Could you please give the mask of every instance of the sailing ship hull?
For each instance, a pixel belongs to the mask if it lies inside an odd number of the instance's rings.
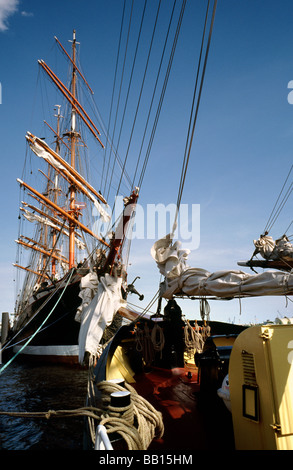
[[[80,325],[75,319],[77,309],[81,303],[81,298],[79,297],[81,276],[77,273],[70,284],[66,288],[63,293],[64,285],[62,284],[53,290],[49,290],[38,293],[36,296],[21,314],[21,320],[17,323],[12,332],[14,336],[17,335],[14,342],[18,343],[13,348],[13,354],[17,354],[18,359],[29,361],[55,363],[79,364],[78,349],[78,340]],[[23,345],[30,339],[29,344],[23,349]],[[36,298],[38,294],[41,298]]]

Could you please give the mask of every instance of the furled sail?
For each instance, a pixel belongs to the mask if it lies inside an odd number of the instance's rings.
[[[104,222],[110,222],[111,216],[107,212],[102,206],[95,196],[85,187],[86,182],[82,176],[78,174],[76,170],[73,170],[67,162],[62,162],[62,157],[55,152],[44,142],[34,136],[28,132],[26,137],[29,142],[30,147],[35,154],[39,157],[44,159],[51,165],[55,168],[59,170],[67,176],[73,183],[77,185],[78,189],[82,191],[93,203],[95,207],[98,211],[101,217]],[[91,190],[92,188],[88,184],[87,185]]]
[[[161,287],[161,293],[162,297],[169,299],[174,295],[199,296],[209,296],[226,299],[243,297],[293,295],[293,273],[289,272],[270,271],[255,275],[249,274],[239,270],[223,271],[219,271],[212,273],[200,268],[191,268],[186,264],[189,250],[182,250],[179,242],[172,243],[171,235],[167,235],[166,237],[156,242],[151,249],[151,253],[153,258],[157,264],[161,274],[165,276],[165,281]]]
[[[87,352],[95,356],[101,339],[106,326],[110,325],[116,312],[122,307],[126,307],[126,301],[122,299],[121,290],[122,278],[116,278],[106,273],[105,275],[98,280],[96,273],[90,273],[81,280],[81,289],[80,296],[83,300],[83,306],[81,314],[81,323],[79,337],[79,360],[81,364],[84,359],[84,354]]]
[[[275,241],[272,237],[267,235],[262,235],[258,240],[254,240],[254,244],[256,249],[254,254],[260,253],[263,258],[272,260],[276,260],[282,258],[293,258],[293,245],[290,243],[288,238],[284,235],[279,239]]]
[[[38,222],[51,227],[55,229],[60,230],[59,226],[55,224],[46,217],[46,218],[33,213],[27,210],[28,209],[21,208],[24,214],[24,217],[30,222]],[[75,242],[77,246],[80,250],[85,250],[86,247],[85,244],[76,237],[75,238]],[[69,232],[63,229],[62,233],[69,237]]]

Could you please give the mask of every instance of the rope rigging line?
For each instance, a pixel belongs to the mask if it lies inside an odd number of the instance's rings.
[[[123,170],[123,172],[126,165],[127,160],[130,146],[132,139],[133,134],[139,108],[146,77],[147,72],[150,58],[152,49],[153,47],[153,43],[157,26],[158,18],[161,4],[161,0],[160,0],[158,6],[154,25],[150,44],[147,59],[144,73],[142,82],[138,101],[137,105],[134,119],[132,127],[129,141],[125,157]],[[118,187],[117,194],[118,194],[120,188],[122,175],[121,176]]]
[[[115,160],[122,171],[123,165],[121,158],[118,153],[118,151],[115,147],[107,129],[107,127],[98,109],[97,105],[92,95],[90,95],[89,99],[85,96],[87,103],[91,108],[96,119],[97,120],[106,140],[105,150],[105,154],[103,156],[103,164],[101,174],[100,172],[101,177],[101,181],[100,186],[107,186],[106,179],[104,184],[104,178],[106,159],[106,153],[109,146],[112,154],[113,153],[115,157]],[[123,177],[125,180],[125,184],[130,190],[132,187],[132,181],[126,170],[125,172],[124,170]],[[109,188],[111,187],[111,184],[108,184]],[[105,196],[108,201],[108,196],[105,195]],[[83,125],[82,121],[80,125]],[[103,193],[105,193],[105,187]],[[114,186],[112,186],[115,190]],[[108,127],[109,128],[110,123]]]
[[[133,187],[134,187],[139,164],[141,156],[147,129],[152,109],[158,83],[158,82],[160,75],[166,48],[169,36],[171,26],[174,14],[174,12],[177,0],[174,0],[173,6],[170,19],[166,36],[162,54],[158,71],[155,84],[151,101],[149,108],[148,116],[147,118],[144,132],[141,145],[137,162],[135,172],[133,177],[132,186]]]
[[[183,0],[180,13],[179,20],[178,20],[176,32],[174,37],[173,44],[165,77],[157,110],[152,130],[151,135],[146,153],[138,184],[139,188],[141,188],[149,158],[151,149],[153,142],[158,122],[163,102],[165,94],[170,73],[172,65],[177,43],[182,22],[184,12],[186,4],[186,0]]]
[[[136,46],[131,72],[124,107],[121,123],[118,139],[117,144],[117,150],[118,150],[120,142],[121,135],[125,117],[125,115],[128,103],[129,95],[131,87],[133,76],[139,45],[141,36],[142,28],[144,20],[146,7],[147,3],[147,0],[145,0],[139,31]],[[120,179],[117,191],[117,195],[118,194],[120,187],[122,178],[125,170],[126,160],[127,160],[127,156],[126,155],[124,162]],[[115,162],[115,160],[112,168],[112,172],[110,180],[110,185],[112,180]],[[131,137],[130,140],[131,142]],[[129,151],[129,146],[128,149]]]
[[[113,136],[112,140],[114,141],[114,137],[116,129],[117,120],[120,101],[121,95],[122,86],[123,82],[125,69],[126,59],[128,49],[129,39],[131,27],[132,18],[133,10],[134,0],[132,0],[131,9],[128,28],[126,43],[125,49],[124,58],[120,83],[120,85],[117,104],[113,131]],[[109,168],[110,166],[111,156],[112,152],[110,152],[110,155],[108,159],[108,163],[106,175],[105,179],[104,192],[103,190],[104,194],[106,189],[107,184]]]
[[[169,61],[168,70],[165,78],[164,87],[161,95],[159,107],[157,111],[156,120],[152,133],[152,142],[153,140],[160,112],[167,83],[170,72],[172,62],[177,42],[179,32],[182,20],[183,12],[186,4],[186,0],[184,0],[180,15],[179,26],[177,26],[177,30],[172,49],[171,57]],[[143,173],[144,175],[151,148],[151,144],[149,144],[147,156],[146,156],[143,167]],[[125,167],[127,156],[126,157],[125,162],[122,174],[120,179],[119,186],[117,193],[117,196],[120,187],[121,181],[122,176],[125,171]],[[140,189],[141,187],[143,176],[142,174],[138,185]],[[160,2],[157,13],[156,21],[157,23],[157,18],[159,13],[159,9],[161,2]],[[152,40],[155,32],[156,22],[153,31]],[[149,59],[150,54],[151,50],[151,46],[150,46],[148,58]],[[146,67],[144,77],[145,78],[146,73],[147,69],[147,65]],[[114,211],[115,206],[115,202],[112,210]],[[143,84],[140,92],[142,93]],[[138,104],[136,114],[138,110]],[[134,127],[134,123],[132,129],[132,131]],[[152,41],[151,43],[152,46]],[[148,65],[148,60],[147,62]],[[129,146],[128,149],[129,151]]]
[[[290,169],[276,201],[264,230],[264,233],[270,231],[279,216],[289,197],[293,189],[293,183],[291,183],[277,209],[277,205],[278,203],[284,190],[289,178],[293,168],[293,164]],[[287,231],[292,223],[291,221],[291,223],[285,232]]]
[[[192,117],[194,108],[197,89],[200,69],[202,56],[203,52],[204,42],[207,24],[208,14],[209,10],[210,0],[208,2],[205,20],[202,38],[202,40],[199,58],[196,77],[193,97],[191,110],[189,123],[186,142],[184,157],[182,170],[180,182],[177,203],[177,207],[179,211],[180,202],[182,194],[184,181],[183,175],[183,173],[185,178],[186,171],[184,174],[184,168],[186,165],[188,142],[190,138],[190,134],[192,121]]]
[[[35,313],[28,321],[25,326],[31,322],[36,316],[39,312],[50,300],[60,288],[61,287],[56,287],[53,292],[49,295],[48,299],[41,305]],[[61,232],[65,224],[65,221],[64,221],[55,243],[52,249],[50,257],[49,257],[45,266],[42,272],[40,275],[46,271],[48,264],[48,263],[55,248],[58,242],[61,235]],[[5,344],[5,345],[1,351],[4,351],[8,346],[20,333],[23,329],[22,327],[13,337],[9,342]],[[14,344],[11,345],[14,346]]]
[[[286,227],[285,234],[286,234],[293,223],[293,220],[292,220],[287,228]],[[292,236],[291,234],[290,236],[286,236],[289,238],[293,237]]]
[[[197,87],[199,75],[199,71],[201,63],[201,58],[203,47],[210,4],[210,0],[208,2],[204,28],[201,49],[194,91],[190,120],[187,138],[182,170],[180,183],[179,187],[176,211],[173,227],[173,236],[176,228],[178,215],[182,197],[190,156],[194,135],[197,118],[198,114],[202,91],[204,81],[207,62],[210,46],[214,22],[217,4],[217,0],[215,0],[210,25],[209,35],[207,43],[203,67],[201,77],[200,86],[198,94],[197,101],[194,118],[193,119],[193,124],[191,129],[191,124],[192,116],[194,111],[195,97],[197,91]]]
[[[17,352],[0,370],[0,376],[2,373],[14,360],[24,349],[38,333],[54,311],[64,294],[69,284],[73,274],[75,270],[75,268],[73,268],[68,274],[68,280],[67,280],[62,292],[58,298],[55,304],[39,327],[38,327],[34,333],[25,343]]]
[[[106,136],[108,136],[110,131],[110,126],[112,114],[114,98],[115,89],[117,77],[118,66],[120,54],[121,44],[122,33],[123,29],[125,13],[126,0],[124,0],[121,23],[119,38],[117,55],[115,69],[113,86],[111,99],[110,110],[107,128]],[[107,139],[105,151],[105,155],[103,163],[101,182],[102,185],[103,180],[107,153],[109,140]]]
[[[134,320],[134,322],[137,322],[144,317],[144,316],[150,309],[155,303],[158,299],[160,295],[160,291],[159,289],[156,293],[145,308],[144,309],[139,315],[137,319]]]

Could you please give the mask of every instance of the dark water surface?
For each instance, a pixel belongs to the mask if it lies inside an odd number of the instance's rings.
[[[0,376],[0,411],[37,412],[45,412],[49,410],[68,410],[83,407],[85,403],[88,374],[86,370],[75,369],[66,366],[34,365],[21,364],[14,362]],[[6,416],[0,416],[0,450],[83,450],[83,437],[84,417],[65,417],[45,419],[41,418],[18,418]]]

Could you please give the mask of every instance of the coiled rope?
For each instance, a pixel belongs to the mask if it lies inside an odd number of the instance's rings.
[[[127,443],[129,450],[146,450],[155,437],[161,438],[164,432],[164,426],[161,413],[156,410],[147,400],[137,393],[133,387],[126,383],[124,387],[112,382],[106,381],[102,381],[97,386],[101,393],[102,407],[104,411],[101,417],[100,424],[105,426],[108,434],[115,432],[120,434]],[[131,403],[128,407],[114,409],[110,404],[110,399],[111,393],[119,391],[125,391],[125,389],[130,392]]]
[[[70,410],[49,410],[46,412],[12,412],[0,411],[0,415],[7,415],[11,417],[32,418],[43,418],[43,419],[85,416],[99,421],[99,424],[104,425],[108,434],[117,433],[125,440],[129,450],[146,450],[154,438],[162,438],[164,431],[164,426],[161,413],[156,410],[149,402],[137,393],[135,389],[128,384],[125,384],[125,388],[117,384],[107,381],[103,381],[98,384],[98,388],[102,395],[102,408],[89,406]],[[110,402],[111,398],[111,393],[126,390],[130,391],[131,402],[128,406],[119,408],[111,406]]]
[[[199,331],[195,331],[190,324],[191,323],[187,320],[186,324],[184,328],[184,337],[186,349],[187,356],[190,358],[196,353],[201,353],[203,350],[204,344],[204,340],[200,332]]]
[[[139,328],[135,328],[136,350],[142,353],[145,361],[147,365],[152,363],[155,357],[155,352],[160,352],[160,356],[162,359],[162,351],[164,347],[165,343],[165,339],[163,331],[161,327],[156,323],[155,323],[151,333],[148,326],[146,323],[143,330]]]

